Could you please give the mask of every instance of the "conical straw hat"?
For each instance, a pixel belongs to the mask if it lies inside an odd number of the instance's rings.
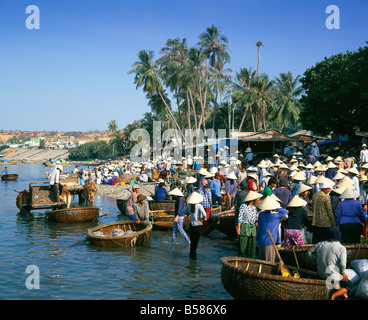
[[[359,181],[363,182],[361,181],[367,181],[368,179],[368,177],[366,175],[362,175],[359,180]]]
[[[335,159],[333,157],[329,156],[328,156],[325,161],[329,162],[327,161],[332,161]]]
[[[318,161],[316,161],[313,165],[315,168],[321,165],[322,164]]]
[[[182,197],[184,196],[183,193],[178,189],[180,188],[176,188],[174,189],[168,193],[169,195],[182,196]]]
[[[214,174],[219,171],[218,170],[216,167],[211,167],[209,170],[210,173]]]
[[[336,188],[340,188],[343,187],[351,189],[355,188],[353,186],[353,182],[346,179],[342,179],[336,186]]]
[[[346,176],[340,172],[337,172],[333,178],[333,180],[340,180],[344,178]]]
[[[324,176],[322,175],[316,179],[315,182],[317,184],[321,183],[325,181],[326,181],[327,178]]]
[[[275,194],[271,194],[270,197],[281,204],[282,204],[282,200],[278,198]]]
[[[310,163],[308,163],[306,167],[308,169],[314,169],[314,166]]]
[[[206,170],[207,169],[201,168],[197,170],[197,173],[203,175],[205,175],[209,172]]]
[[[359,174],[358,170],[354,167],[355,168],[351,168],[347,169],[348,172],[354,174],[355,175],[359,175]]]
[[[206,176],[204,177],[207,178],[212,178],[216,175],[214,173],[208,172]]]
[[[312,190],[313,188],[304,184],[300,185],[300,186],[297,193],[300,194],[306,191]]]
[[[335,164],[333,162],[329,162],[327,166],[328,170],[329,169],[337,168]]]
[[[368,163],[367,163],[363,165],[362,168],[364,169],[368,169]]]
[[[311,175],[308,180],[307,183],[309,185],[315,184],[317,179],[317,177],[316,177],[312,175]]]
[[[330,183],[331,187],[334,187],[335,186],[335,182],[328,178],[325,179]]]
[[[341,199],[353,199],[359,197],[359,194],[353,189],[348,188],[338,197]]]
[[[236,180],[237,179],[235,174],[236,173],[232,172],[226,176],[227,179],[231,179]]]
[[[292,199],[287,205],[287,207],[301,207],[307,205],[307,202],[299,197],[298,195],[295,195]]]
[[[187,200],[187,203],[190,204],[197,204],[203,201],[203,196],[200,194],[196,192],[193,192],[189,197]]]
[[[191,176],[192,177],[188,177],[185,179],[185,183],[188,184],[194,183],[197,182],[197,179]]]
[[[346,190],[346,187],[339,187],[341,188],[337,188],[332,191],[340,195]]]
[[[293,177],[294,180],[301,181],[305,181],[306,179],[305,175],[301,172],[297,172],[299,173],[296,173]]]
[[[273,199],[272,197],[268,196],[263,200],[262,200],[258,206],[259,209],[262,210],[272,211],[277,209],[280,208],[280,203]]]
[[[249,191],[245,199],[244,198],[244,202],[252,201],[257,199],[262,198],[263,195],[257,192],[255,192],[251,190],[252,191]]]
[[[321,165],[317,167],[316,166],[315,171],[317,171],[321,172],[322,171],[326,171],[327,169],[325,165]]]
[[[290,170],[289,169],[289,168],[286,164],[282,163],[284,164],[281,164],[279,168],[282,169]]]

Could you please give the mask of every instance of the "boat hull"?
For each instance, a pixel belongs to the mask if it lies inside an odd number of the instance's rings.
[[[221,259],[222,266],[221,275],[221,279],[224,287],[233,298],[240,300],[329,300],[331,296],[331,291],[327,288],[325,280],[314,278],[309,279],[302,277],[303,273],[299,270],[301,278],[285,277],[281,275],[277,274],[278,264],[261,260],[235,257],[225,257]]]
[[[140,246],[149,246],[150,244],[152,229],[152,224],[138,224],[134,222],[117,222],[96,227],[88,230],[87,239],[91,245],[103,247],[126,247],[139,245]],[[126,236],[114,237],[112,235],[112,229],[120,229],[124,231],[130,230],[135,232],[134,234]],[[100,236],[92,234],[97,231],[102,231],[105,236]]]
[[[95,207],[77,207],[79,208],[74,208],[55,210],[46,212],[46,215],[49,221],[61,223],[68,223],[87,222],[91,222],[97,220],[99,216],[99,208]]]
[[[7,175],[2,175],[1,178],[2,181],[16,181],[18,178],[18,174],[9,174]]]

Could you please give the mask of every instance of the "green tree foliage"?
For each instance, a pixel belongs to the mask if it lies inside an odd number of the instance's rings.
[[[349,134],[353,135],[357,130],[368,131],[368,122],[364,120],[366,117],[368,110],[368,47],[363,47],[354,52],[340,53],[325,59],[306,71],[301,79],[305,92],[301,99],[302,107],[300,118],[304,128],[320,134],[328,134],[331,132],[338,134]]]
[[[95,142],[91,142],[83,144],[75,148],[70,149],[70,157],[68,157],[72,160],[85,160],[104,159],[109,158],[112,154],[112,144],[109,143],[105,141],[97,141]]]

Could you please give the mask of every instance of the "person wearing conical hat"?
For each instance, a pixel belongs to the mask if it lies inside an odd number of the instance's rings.
[[[279,230],[280,223],[283,218],[287,218],[288,210],[281,207],[279,202],[275,200],[270,196],[268,196],[260,202],[257,206],[260,211],[258,215],[257,235],[256,237],[257,241],[257,245],[259,249],[259,259],[268,261],[275,262],[276,254],[271,240],[269,236],[268,231],[269,230],[274,241],[276,245],[281,243],[280,231]]]
[[[198,244],[203,226],[203,222],[207,219],[205,210],[201,204],[203,200],[203,196],[196,192],[193,192],[187,200],[187,206],[183,209],[183,213],[187,215],[191,215],[190,232],[190,252],[189,256],[192,260],[197,258],[197,250]]]
[[[327,169],[325,173],[326,178],[330,178],[328,179],[333,180],[333,178],[336,174],[338,170],[337,166],[331,161],[327,163]]]
[[[195,190],[195,185],[194,185],[197,181],[197,179],[191,176],[189,177],[187,177],[185,181],[186,185],[186,189],[187,197],[189,197]]]
[[[255,154],[253,153],[251,148],[249,146],[245,151],[246,155],[244,159],[246,162],[248,166],[253,166],[254,164],[254,158]]]
[[[317,141],[313,141],[311,144],[311,149],[309,157],[310,155],[312,162],[312,164],[319,160],[320,155],[320,151],[317,143],[315,142]]]
[[[307,212],[308,213],[312,212],[312,205],[311,200],[310,200],[313,195],[313,193],[310,197],[310,193],[314,192],[313,191],[313,187],[309,186],[305,184],[301,184],[301,186],[300,186],[297,194],[302,200],[306,201],[307,204],[304,207],[304,208]]]
[[[359,177],[359,173],[357,169],[354,167],[355,168],[351,168],[347,169],[349,175],[353,182],[353,185],[356,192],[359,193],[360,191]]]
[[[234,200],[237,190],[237,178],[234,172],[232,172],[226,176],[225,187],[226,200],[225,205],[226,210],[230,210],[233,205]]]
[[[174,222],[172,232],[172,242],[176,242],[177,236],[178,231],[188,243],[190,243],[190,239],[185,231],[183,226],[183,222],[185,217],[185,213],[183,213],[184,207],[185,209],[184,199],[184,195],[179,188],[176,188],[169,192],[169,196],[173,196],[176,201],[175,203]]]
[[[289,203],[287,207],[289,211],[284,230],[284,246],[288,247],[294,245],[304,245],[304,241],[302,231],[308,224],[308,216],[306,211],[304,208],[308,203],[297,195],[296,194]]]
[[[212,206],[212,194],[207,178],[206,180],[205,178],[201,180],[201,188],[200,188],[196,191],[203,196],[203,199],[201,203],[206,213],[207,220],[203,222],[203,230],[206,228],[208,220],[209,219]]]
[[[342,244],[349,244],[360,243],[360,237],[362,230],[362,224],[365,224],[365,232],[367,228],[367,218],[364,213],[363,208],[361,204],[357,199],[360,195],[355,190],[347,188],[340,196],[340,199],[344,199],[339,204],[337,208],[336,219],[336,224],[340,229],[342,237]]]
[[[258,211],[257,206],[261,200],[262,194],[252,191],[250,191],[245,198],[242,204],[239,209],[239,215],[237,219],[237,224],[236,229],[239,239],[238,256],[243,257],[254,259],[256,251],[256,226]]]
[[[362,166],[367,163],[368,163],[368,152],[367,145],[364,143],[362,146],[362,148],[360,152],[360,165]]]
[[[292,176],[291,177],[291,181],[290,190],[292,194],[292,196],[295,196],[297,193],[299,189],[301,184],[306,180],[306,178],[303,173],[299,172]]]
[[[312,199],[313,211],[312,227],[313,235],[312,241],[314,244],[328,239],[328,228],[336,225],[336,220],[332,208],[331,200],[329,196],[332,187],[328,181],[325,181],[320,184],[321,191],[315,194]]]

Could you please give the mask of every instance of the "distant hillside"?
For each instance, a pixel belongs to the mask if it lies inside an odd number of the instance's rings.
[[[41,137],[45,138],[47,142],[64,141],[79,141],[88,142],[104,140],[107,141],[111,139],[110,134],[111,134],[108,130],[102,131],[93,131],[81,132],[75,131],[69,132],[47,131],[32,131],[6,130],[0,130],[0,144],[25,142],[31,138],[31,136]]]

